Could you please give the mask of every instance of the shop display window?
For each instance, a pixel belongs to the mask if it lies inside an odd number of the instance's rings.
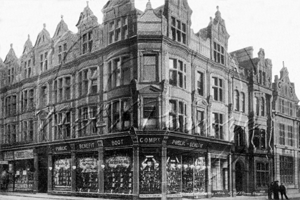
[[[71,185],[71,159],[69,158],[59,158],[54,161],[53,178],[53,183],[54,187],[70,187]]]
[[[205,167],[206,169],[205,162],[205,157],[203,156],[204,157],[199,157],[195,159],[194,179],[194,193],[201,193],[205,192]]]
[[[88,156],[86,157],[79,158],[77,159],[76,176],[76,183],[77,191],[82,192],[97,192],[98,190],[98,166],[97,164],[98,160],[96,156]]]
[[[154,194],[161,193],[161,165],[160,156],[157,154],[150,154],[146,155],[142,155],[140,158],[140,193],[143,194]]]
[[[182,161],[183,165],[182,174],[182,192],[185,193],[193,193],[193,171],[194,167],[195,167],[193,163],[193,157],[183,156]]]
[[[33,172],[34,174],[33,160],[17,160],[19,161],[15,161],[15,186],[14,190],[18,191],[23,190],[32,190],[33,188]]]
[[[182,171],[181,156],[172,156],[167,158],[167,193],[170,194],[176,194],[181,192],[181,173]]]
[[[132,194],[133,176],[132,154],[132,150],[121,150],[123,151],[115,152],[107,152],[107,155],[105,156],[104,175],[104,189],[105,193],[115,193],[128,194]]]
[[[194,157],[188,156],[182,156],[182,192],[185,193],[201,193],[205,192],[205,157],[203,156],[198,156]]]

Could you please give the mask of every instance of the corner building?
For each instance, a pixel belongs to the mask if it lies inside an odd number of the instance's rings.
[[[4,61],[0,61],[1,83],[1,169],[8,169],[10,176],[9,191],[47,192],[51,194],[77,195],[110,198],[147,199],[158,199],[207,198],[219,196],[235,196],[239,191],[248,195],[267,190],[266,177],[272,177],[272,157],[266,159],[270,152],[271,129],[269,128],[272,90],[270,83],[271,64],[264,56],[264,50],[259,51],[259,57],[254,59],[242,50],[229,54],[227,51],[229,35],[219,9],[206,27],[195,34],[191,28],[191,10],[186,0],[166,0],[163,6],[153,9],[149,0],[144,12],[135,8],[134,0],[108,1],[102,10],[103,14],[103,23],[99,24],[96,17],[87,4],[77,22],[78,33],[71,33],[62,17],[52,38],[44,25],[33,46],[30,38],[26,41],[21,58],[17,58],[12,46]],[[247,183],[246,187],[241,187],[241,183]]]

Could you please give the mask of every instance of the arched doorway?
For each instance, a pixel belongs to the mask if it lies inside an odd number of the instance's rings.
[[[236,162],[235,169],[235,180],[236,190],[237,194],[239,192],[245,191],[243,189],[243,177],[244,179],[243,174],[243,167],[241,162]]]

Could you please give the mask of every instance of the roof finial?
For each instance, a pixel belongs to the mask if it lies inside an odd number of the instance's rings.
[[[283,67],[285,67],[284,60],[283,62]]]
[[[88,8],[89,6],[89,1],[86,1],[87,5]]]
[[[46,23],[43,23],[43,27],[45,30],[46,26]]]
[[[11,42],[10,47],[13,48],[13,43],[12,44]]]
[[[146,5],[146,10],[152,9],[152,6],[150,0],[148,0],[147,4]]]
[[[217,11],[219,11],[219,6],[215,7],[217,8]]]
[[[30,35],[28,33],[28,41],[30,39]]]
[[[210,21],[212,22],[212,17],[210,17]]]
[[[63,15],[61,15],[61,20],[63,20]]]

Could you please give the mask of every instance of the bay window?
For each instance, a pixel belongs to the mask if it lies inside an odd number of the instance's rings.
[[[108,120],[108,128],[110,132],[114,132],[118,131],[127,130],[130,128],[131,124],[131,116],[130,111],[131,107],[131,103],[130,99],[126,99],[128,98],[124,99],[119,99],[112,101],[108,103],[106,111]]]
[[[213,134],[212,136],[219,139],[224,139],[223,124],[224,123],[223,120],[223,114],[219,113],[213,113],[212,128],[213,126]]]
[[[215,77],[211,78],[213,79],[213,87],[212,85],[213,93],[213,99],[216,101],[223,101],[223,93],[224,87],[223,80],[217,77]]]
[[[175,59],[169,59],[169,81],[170,85],[171,85],[186,89],[186,64],[183,63],[183,61]]]
[[[169,103],[170,108],[169,113],[169,129],[175,131],[185,132],[186,130],[187,117],[186,114],[186,105],[184,102],[175,100],[170,100]]]
[[[157,103],[158,103],[156,98],[144,98],[143,101],[143,126],[146,130],[147,129],[157,128],[157,118],[158,108]]]

